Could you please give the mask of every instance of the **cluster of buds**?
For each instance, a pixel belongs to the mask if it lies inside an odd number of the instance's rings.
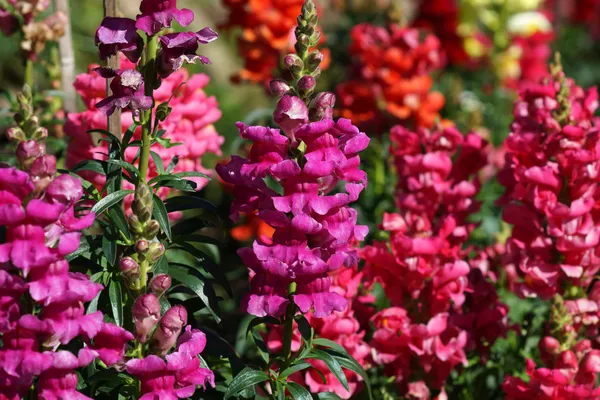
[[[315,94],[316,81],[321,74],[321,64],[324,58],[323,52],[315,48],[321,40],[321,34],[317,29],[317,23],[318,19],[316,6],[311,2],[305,2],[298,18],[298,24],[295,30],[297,40],[294,46],[296,51],[284,57],[284,66],[290,78],[290,83],[283,79],[275,79],[270,82],[270,93],[281,98],[287,95],[300,99],[309,106],[310,121],[319,121],[325,118],[331,118],[333,107],[335,103],[335,97],[332,93],[326,92]],[[277,114],[275,117],[278,124],[288,116]],[[290,107],[294,106],[290,102]]]
[[[16,156],[18,165],[21,170],[28,172],[31,180],[35,187],[34,193],[38,194],[41,193],[51,181],[56,173],[56,159],[52,156],[46,154],[46,150],[45,141],[48,135],[48,131],[44,127],[40,126],[39,118],[34,113],[32,93],[30,87],[25,85],[23,91],[17,95],[18,105],[18,109],[14,117],[16,126],[12,127],[7,130],[7,134],[10,140],[16,143]]]
[[[134,200],[132,204],[132,213],[128,219],[129,225],[135,242],[133,255],[124,257],[120,261],[120,265],[121,271],[131,289],[142,290],[146,287],[148,270],[149,272],[152,267],[163,255],[165,251],[164,245],[157,240],[156,237],[160,230],[160,223],[156,220],[152,219],[153,205],[153,190],[146,184],[141,182],[136,186]]]
[[[322,43],[324,38],[320,35],[314,36],[305,24],[312,25],[312,29],[318,29],[314,23],[305,15],[301,16],[304,22],[296,21],[295,16],[301,13],[313,13],[316,21],[316,8],[313,4],[310,9],[302,6],[303,0],[284,1],[266,0],[254,2],[234,0],[223,0],[224,6],[230,10],[229,20],[222,26],[228,29],[242,27],[242,33],[239,39],[239,48],[245,63],[244,68],[233,77],[235,82],[245,81],[268,84],[271,80],[275,71],[279,66],[282,55],[290,51],[294,46],[298,55],[304,58],[298,51],[298,47],[304,48],[309,44],[312,48]],[[319,59],[311,60],[324,68],[328,65],[327,54],[322,54]],[[292,32],[297,23],[304,36],[295,36],[299,38],[294,44]],[[287,63],[286,68],[292,68]],[[312,41],[311,37],[317,39]]]
[[[49,16],[44,21],[36,21],[36,17],[48,8],[50,0],[4,0],[0,2],[0,30],[4,35],[9,36],[21,29],[22,36],[20,48],[28,59],[35,60],[38,54],[42,52],[48,42],[54,42],[64,35],[64,29],[66,22],[66,16],[61,12],[57,12]]]

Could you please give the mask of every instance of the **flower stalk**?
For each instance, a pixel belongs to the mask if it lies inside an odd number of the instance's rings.
[[[288,292],[290,299],[290,302],[287,307],[285,318],[284,335],[283,342],[282,355],[284,360],[281,369],[282,371],[286,369],[289,365],[291,361],[291,350],[293,331],[294,323],[294,319],[296,312],[296,306],[291,299],[291,297],[295,294],[297,286],[296,282],[292,282],[289,286]]]

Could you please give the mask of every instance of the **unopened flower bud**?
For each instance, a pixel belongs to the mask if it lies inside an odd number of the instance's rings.
[[[144,232],[144,228],[140,221],[139,220],[138,216],[134,214],[131,214],[128,218],[129,225],[132,232],[136,234],[141,234]]]
[[[16,156],[19,163],[24,170],[28,170],[31,166],[35,159],[43,155],[45,151],[45,146],[39,143],[34,140],[27,140],[19,143],[16,150]]]
[[[288,54],[284,59],[284,64],[285,66],[291,73],[296,75],[301,73],[302,69],[304,68],[304,64],[302,60],[295,54]]]
[[[168,310],[160,321],[152,337],[150,344],[150,348],[153,353],[163,356],[166,355],[175,344],[180,334],[182,329],[187,322],[187,313],[186,308],[180,305],[172,307]]]
[[[163,244],[158,242],[154,242],[149,245],[148,256],[147,254],[148,259],[152,262],[158,261],[165,251],[164,245]]]
[[[152,191],[148,185],[144,184],[139,184],[136,188],[135,193],[134,200],[132,204],[132,208],[133,212],[137,215],[141,223],[145,223],[149,221],[152,215],[153,207],[153,195]]]
[[[307,48],[309,47],[310,43],[310,36],[307,34],[302,33],[297,36],[297,42],[303,46]]]
[[[150,238],[154,238],[159,233],[160,229],[160,224],[155,220],[150,220],[146,225],[144,233],[145,237]]]
[[[121,272],[128,282],[132,282],[138,280],[140,276],[140,267],[138,263],[134,259],[130,257],[123,257],[119,263]]]
[[[47,139],[48,135],[48,130],[44,127],[37,127],[31,135],[31,138],[37,141],[41,142]]]
[[[308,66],[308,67],[311,71],[320,66],[320,65],[324,59],[324,55],[320,51],[316,50],[310,53],[307,60]]]
[[[273,79],[270,83],[270,93],[273,95],[279,96],[280,97],[286,94],[290,91],[290,86],[284,81],[280,79]]]
[[[314,89],[316,85],[316,81],[314,77],[310,75],[304,75],[298,82],[298,88],[301,95],[304,96],[311,93]]]
[[[16,127],[12,127],[7,130],[7,137],[11,140],[20,142],[26,140],[25,134],[24,133],[20,128]]]
[[[150,246],[148,241],[144,239],[141,239],[137,241],[135,247],[136,251],[138,254],[142,254],[146,253],[149,249],[149,245]]]
[[[309,116],[311,121],[319,121],[326,118],[332,118],[333,112],[333,107],[334,107],[336,98],[334,94],[330,92],[321,92],[315,97],[311,103],[310,108],[310,112]]]
[[[167,290],[171,287],[171,279],[169,275],[165,274],[159,274],[154,277],[151,281],[149,286],[152,293],[159,297]]]
[[[135,336],[137,341],[144,343],[147,341],[149,335],[160,319],[160,311],[161,309],[159,299],[153,294],[147,294],[139,297],[136,300],[133,307],[132,312],[135,325]]]

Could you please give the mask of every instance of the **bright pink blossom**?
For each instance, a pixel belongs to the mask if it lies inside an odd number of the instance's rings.
[[[257,211],[260,218],[275,229],[272,243],[266,244],[255,241],[252,248],[242,248],[238,253],[245,263],[254,273],[251,283],[251,292],[244,302],[248,313],[259,316],[281,316],[288,302],[287,289],[291,282],[298,284],[293,300],[303,313],[313,309],[316,318],[328,316],[331,312],[344,310],[347,302],[343,297],[332,291],[329,273],[341,267],[355,265],[357,258],[356,251],[350,249],[349,244],[355,240],[362,240],[366,234],[366,227],[356,226],[357,212],[347,205],[356,200],[366,184],[366,174],[359,169],[360,163],[358,153],[367,147],[369,139],[346,119],[335,121],[327,118],[309,123],[308,109],[300,99],[288,95],[281,97],[274,115],[286,135],[278,129],[238,124],[241,137],[250,140],[254,143],[247,159],[235,156],[227,165],[219,165],[216,170],[224,181],[233,185],[235,200],[232,205],[232,218],[236,220],[240,212],[251,213]],[[273,178],[281,187],[281,194],[269,188],[265,182],[266,177]],[[338,193],[331,193],[339,181],[345,181],[344,190]],[[289,156],[291,150],[300,154],[299,158]]]
[[[204,387],[208,384],[214,387],[214,376],[211,370],[202,367],[198,356],[204,349],[206,342],[205,334],[188,326],[179,338],[176,351],[165,356],[165,359],[155,355],[150,355],[143,359],[133,359],[127,362],[127,371],[141,381],[142,400],[163,399],[170,399],[187,398],[193,395],[198,385]]]

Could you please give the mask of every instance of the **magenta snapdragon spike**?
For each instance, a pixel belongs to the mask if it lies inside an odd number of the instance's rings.
[[[32,198],[35,186],[27,172],[5,167],[0,169],[0,223],[6,227],[6,243],[0,245],[2,299],[0,303],[0,329],[3,344],[0,348],[0,376],[8,378],[0,380],[0,394],[13,392],[22,396],[29,388],[34,378],[39,375],[38,392],[42,398],[62,398],[76,395],[77,378],[73,370],[89,363],[100,354],[102,359],[111,364],[122,360],[127,342],[132,336],[118,327],[104,322],[100,311],[86,315],[84,304],[92,300],[101,289],[101,285],[91,282],[87,275],[70,272],[65,256],[78,248],[81,235],[80,231],[93,223],[94,215],[75,217],[74,206],[83,194],[79,180],[68,175],[63,175],[51,181],[40,198]],[[68,344],[77,337],[90,344],[90,348],[81,350],[78,357],[67,351],[52,351],[60,346]],[[30,314],[23,308],[21,299],[26,293],[40,313]]]
[[[545,83],[536,84],[520,91],[514,110],[514,121],[511,126],[511,132],[505,143],[507,165],[500,175],[500,182],[507,188],[502,201],[504,205],[503,219],[514,226],[512,236],[508,239],[505,263],[512,288],[519,295],[531,297],[537,296],[548,299],[561,291],[562,284],[568,283],[586,288],[600,268],[600,261],[596,252],[600,237],[600,219],[594,210],[599,192],[595,169],[600,162],[596,148],[599,138],[593,115],[598,106],[598,94],[595,87],[585,91],[562,74]]]
[[[355,240],[362,240],[368,231],[366,227],[356,225],[357,213],[347,205],[356,200],[366,184],[366,174],[359,169],[360,161],[358,153],[368,145],[369,139],[346,119],[335,121],[331,119],[309,122],[307,106],[298,97],[284,96],[279,103],[275,115],[285,129],[286,136],[276,129],[238,124],[241,136],[254,142],[248,159],[235,158],[226,166],[218,166],[217,171],[226,182],[233,184],[237,199],[232,206],[232,215],[235,219],[239,212],[257,212],[263,220],[276,229],[271,244],[265,244],[255,241],[252,249],[242,249],[238,252],[245,264],[255,273],[251,283],[251,292],[245,301],[247,312],[259,316],[281,316],[288,303],[288,286],[293,282],[298,285],[293,300],[303,313],[313,308],[315,317],[328,316],[333,310],[342,311],[346,305],[345,299],[335,293],[331,293],[329,273],[343,266],[350,266],[357,262],[357,254],[349,245]],[[268,178],[276,180],[282,188],[279,193],[268,188],[265,182]],[[333,194],[333,190],[341,180],[344,184],[342,192]],[[300,157],[290,157],[293,152],[300,153]]]
[[[88,365],[98,356],[106,365],[122,364],[127,342],[134,337],[120,327],[105,322],[101,311],[86,314],[85,305],[97,296],[102,287],[84,274],[71,272],[65,257],[79,248],[82,230],[91,226],[96,218],[93,212],[82,215],[74,210],[84,193],[80,180],[69,175],[56,176],[56,159],[46,153],[44,141],[47,135],[33,113],[31,91],[27,88],[18,97],[20,107],[15,120],[18,126],[12,129],[8,137],[17,142],[17,161],[21,170],[7,166],[0,167],[0,224],[5,230],[5,242],[0,245],[0,335],[2,343],[0,347],[0,398],[22,398],[29,390],[35,378],[38,397],[46,399],[69,398],[88,398],[77,392],[78,377],[75,370]],[[70,350],[74,348],[74,340],[82,341],[87,345],[75,355],[61,347],[68,345]]]
[[[501,201],[504,206],[503,219],[514,226],[507,241],[504,263],[511,289],[521,296],[553,299],[545,336],[538,346],[543,365],[539,368],[533,360],[527,360],[528,383],[517,377],[506,377],[503,387],[507,400],[533,396],[542,390],[550,398],[597,398],[600,394],[596,379],[600,371],[600,353],[594,348],[600,323],[597,312],[600,308],[600,287],[595,279],[600,268],[598,245],[600,241],[600,219],[597,212],[598,186],[597,171],[600,164],[598,122],[594,114],[598,106],[598,95],[596,87],[585,91],[564,75],[558,54],[556,64],[551,67],[552,77],[543,82],[520,91],[515,107],[511,132],[505,143],[507,162],[498,179],[507,188]]]
[[[232,217],[235,221],[240,213],[257,213],[260,218],[275,229],[271,243],[254,242],[252,248],[239,249],[238,254],[253,273],[250,291],[244,302],[247,313],[258,316],[282,316],[291,300],[303,314],[312,309],[314,317],[321,318],[346,308],[346,299],[331,290],[330,272],[357,264],[357,253],[352,247],[354,243],[363,239],[367,233],[367,227],[357,225],[357,212],[348,205],[355,201],[367,183],[367,176],[360,168],[359,152],[367,147],[370,139],[347,119],[332,120],[332,111],[336,96],[330,93],[314,94],[315,80],[320,74],[319,66],[320,54],[317,50],[309,51],[310,43],[318,43],[316,7],[308,0],[303,7],[296,33],[296,55],[288,55],[284,62],[294,82],[274,81],[271,86],[273,92],[281,96],[274,113],[274,119],[281,129],[237,124],[241,137],[252,141],[253,145],[247,158],[235,157],[226,165],[218,165],[217,171],[223,180],[234,186],[235,199],[232,205]],[[266,182],[276,182],[280,188],[272,189]]]

